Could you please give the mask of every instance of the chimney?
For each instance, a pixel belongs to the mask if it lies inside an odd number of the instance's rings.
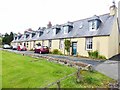
[[[47,23],[47,28],[51,28],[52,26],[51,22],[49,21],[48,25]]]
[[[112,6],[111,5],[109,9],[110,11],[110,15],[112,16],[116,15],[117,11],[117,8],[115,4],[115,1],[113,1],[113,5]]]

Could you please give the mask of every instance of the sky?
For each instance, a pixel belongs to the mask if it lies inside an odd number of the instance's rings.
[[[18,33],[18,32],[23,33],[26,29],[31,28],[34,30],[36,30],[40,27],[46,27],[49,21],[51,21],[52,25],[61,24],[63,24],[67,22],[68,21],[74,21],[86,18],[91,17],[95,15],[100,15],[104,14],[109,13],[109,8],[112,4],[113,0],[0,0],[0,33],[5,34],[6,32],[9,33],[11,32]],[[120,1],[120,0],[115,0],[116,4],[117,7],[118,5],[118,1]]]

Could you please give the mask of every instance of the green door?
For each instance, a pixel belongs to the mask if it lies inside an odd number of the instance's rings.
[[[77,42],[72,42],[72,55],[77,55]]]

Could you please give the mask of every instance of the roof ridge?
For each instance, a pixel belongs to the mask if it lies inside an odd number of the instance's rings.
[[[75,22],[80,21],[92,18],[93,16],[90,17],[78,20],[72,21]],[[96,16],[102,17],[100,16],[108,15],[110,13],[105,13],[107,14],[98,15]]]

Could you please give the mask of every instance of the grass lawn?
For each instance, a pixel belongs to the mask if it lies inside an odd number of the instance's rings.
[[[47,60],[39,58],[40,59],[36,59],[28,56],[23,56],[18,54],[12,53],[6,51],[0,51],[1,52],[2,52],[2,87],[5,88],[35,88],[44,87],[50,83],[54,82],[59,79],[63,77],[76,71],[76,70],[77,69],[66,66],[51,62],[48,62]],[[95,87],[107,87],[105,86],[109,83],[107,82],[113,82],[115,81],[111,79],[106,76],[103,75],[95,71],[96,72],[90,72],[84,71],[81,73],[83,76],[83,80],[79,83],[76,82],[76,77],[74,76],[72,76],[68,78],[61,82],[61,87],[67,88],[71,87],[74,88]],[[55,85],[51,87],[56,87]]]

